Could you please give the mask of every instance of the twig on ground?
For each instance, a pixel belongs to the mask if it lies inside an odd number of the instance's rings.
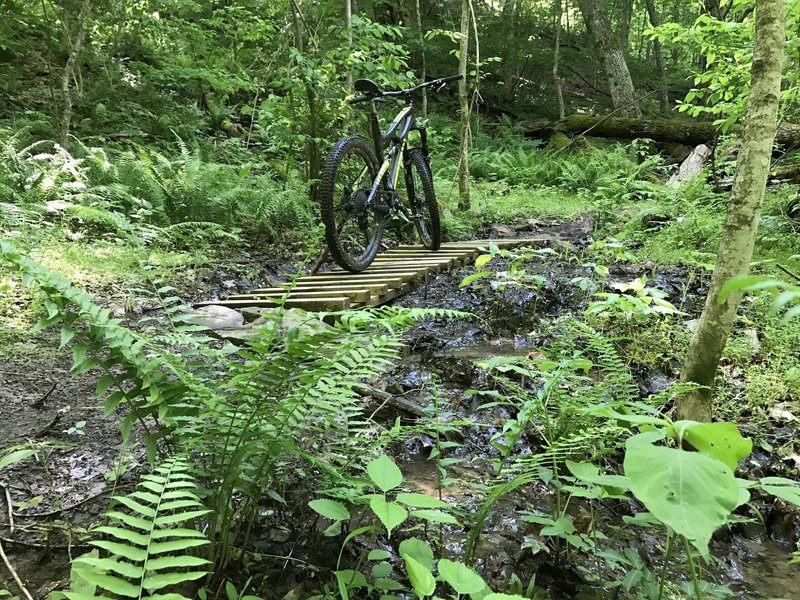
[[[13,516],[13,509],[11,501],[10,493],[7,487],[3,486],[4,491],[7,505],[8,516],[9,522],[9,530],[11,535],[13,535],[15,531],[15,526]]]
[[[72,510],[84,504],[102,496],[109,492],[104,488],[103,490],[95,494],[89,496],[73,504],[62,509],[57,509],[45,512],[23,515],[27,518],[42,518],[60,515],[65,512]]]
[[[38,439],[42,437],[46,434],[60,421],[62,414],[61,412],[57,412],[53,419],[49,422],[42,428],[33,434],[33,437]]]
[[[39,549],[43,549],[52,550],[50,549],[67,550],[70,548],[88,548],[91,546],[87,543],[58,544],[35,542],[14,539],[3,536],[0,536],[0,542],[16,545]]]
[[[23,594],[28,600],[33,600],[32,596],[23,583],[20,578],[16,571],[8,559],[3,548],[2,543],[0,543],[0,557],[3,561],[7,569]]]
[[[326,244],[322,251],[316,260],[310,271],[309,275],[316,275],[318,271],[328,256],[329,254],[329,248]]]
[[[48,399],[55,389],[57,385],[57,382],[53,382],[49,390],[38,400],[34,402],[31,406],[37,409],[43,407],[45,401]]]
[[[794,279],[796,281],[800,282],[800,275],[798,275],[794,273],[787,268],[779,264],[776,264],[777,268]]]

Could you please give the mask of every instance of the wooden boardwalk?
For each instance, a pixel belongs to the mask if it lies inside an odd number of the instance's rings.
[[[279,284],[275,287],[255,289],[246,294],[236,294],[215,302],[201,302],[194,306],[218,305],[231,308],[252,307],[275,307],[284,299],[284,306],[288,308],[299,308],[312,311],[336,311],[367,306],[377,306],[388,302],[426,282],[431,274],[458,268],[473,263],[478,256],[486,251],[490,243],[508,249],[523,246],[540,246],[548,244],[549,236],[521,239],[508,239],[478,240],[444,243],[438,251],[432,252],[419,245],[404,245],[377,255],[371,266],[363,272],[355,274],[336,267],[332,270],[298,278],[295,284]]]

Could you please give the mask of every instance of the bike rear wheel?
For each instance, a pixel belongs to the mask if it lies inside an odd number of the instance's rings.
[[[405,173],[407,193],[413,220],[418,233],[424,246],[431,250],[439,250],[441,243],[441,235],[440,214],[429,166],[421,148],[413,148],[408,151],[409,163]]]
[[[378,250],[386,217],[367,202],[378,168],[374,152],[366,141],[356,135],[339,140],[331,150],[323,168],[320,187],[320,204],[322,220],[325,226],[325,238],[335,262],[344,269],[353,272],[363,271],[370,265]]]

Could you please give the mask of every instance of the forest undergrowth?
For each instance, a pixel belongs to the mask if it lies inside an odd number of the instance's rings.
[[[800,409],[800,322],[776,316],[770,295],[751,296],[726,351],[717,395],[718,419],[713,425],[669,420],[679,366],[700,309],[722,223],[725,195],[703,178],[677,188],[662,184],[670,166],[638,144],[558,150],[520,141],[516,130],[501,123],[471,160],[473,205],[468,213],[458,211],[451,166],[436,172],[448,239],[468,239],[504,226],[515,235],[552,232],[551,247],[507,252],[490,247],[474,268],[442,278],[428,297],[412,296],[393,308],[343,313],[332,327],[314,314],[266,313],[261,336],[242,349],[223,342],[190,321],[186,300],[246,287],[314,258],[301,241],[315,234],[316,215],[295,175],[277,173],[242,150],[173,142],[164,148],[75,146],[68,152],[21,129],[3,139],[2,184],[10,201],[0,205],[3,235],[0,298],[12,444],[0,458],[10,502],[2,545],[35,597],[351,598],[391,595],[556,598],[791,597],[792,566],[772,581],[736,580],[735,572],[768,547],[785,565],[798,538],[797,448],[787,435]],[[774,279],[798,270],[794,224],[786,210],[796,191],[786,184],[770,191],[757,248],[757,271]],[[19,392],[25,369],[81,382],[50,404],[47,390]],[[76,488],[60,468],[95,485]],[[266,268],[262,260],[274,249],[284,256]],[[26,471],[27,487],[13,484]],[[700,452],[681,449],[686,439]]]

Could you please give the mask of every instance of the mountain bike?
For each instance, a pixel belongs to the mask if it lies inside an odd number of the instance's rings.
[[[328,156],[322,171],[320,187],[321,216],[325,227],[326,242],[335,261],[340,267],[351,272],[361,272],[370,265],[378,251],[388,217],[394,210],[414,224],[424,246],[431,250],[438,250],[441,243],[440,215],[433,184],[429,159],[426,126],[417,120],[414,112],[413,95],[424,88],[432,87],[439,91],[449,83],[461,79],[460,75],[436,79],[407,89],[382,91],[373,80],[358,79],[353,86],[361,96],[349,100],[350,105],[370,101],[369,123],[372,145],[359,136],[348,136],[335,143]],[[381,131],[377,110],[377,102],[400,100],[404,105],[385,131]],[[405,199],[396,187],[402,162],[405,182]],[[408,138],[413,131],[419,132],[420,146],[408,147]],[[377,156],[382,156],[382,163],[378,163]]]

